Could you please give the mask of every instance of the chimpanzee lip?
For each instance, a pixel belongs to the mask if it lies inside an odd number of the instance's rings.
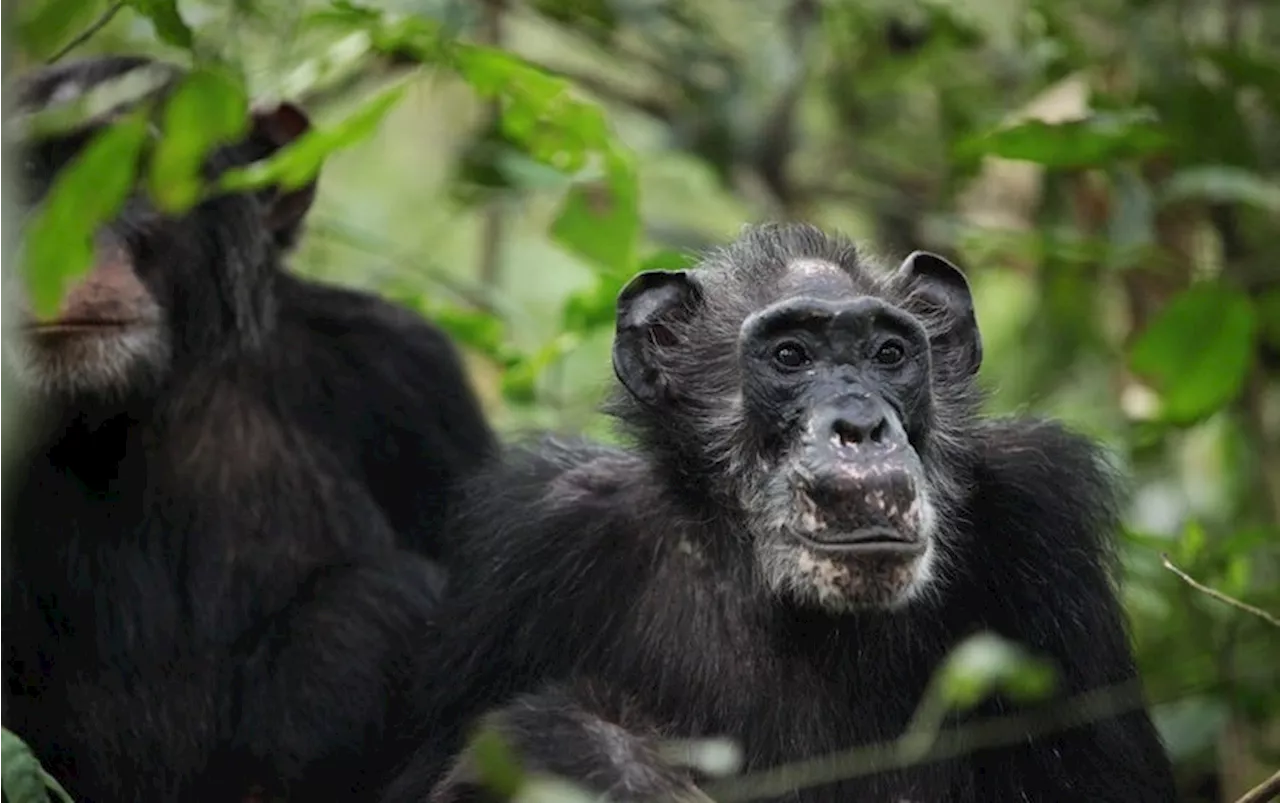
[[[794,536],[805,546],[818,551],[909,556],[922,553],[926,546],[924,539],[906,535],[896,530],[885,527],[870,527],[842,534],[842,538],[829,540],[818,540],[797,532]]]
[[[111,331],[133,328],[145,324],[138,319],[116,320],[64,319],[55,321],[41,322],[30,322],[25,325],[26,330],[36,334],[70,334],[86,332]]]

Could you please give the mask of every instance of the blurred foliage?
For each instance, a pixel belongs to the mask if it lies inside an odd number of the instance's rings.
[[[888,254],[923,247],[955,255],[972,275],[988,356],[982,372],[994,412],[1028,409],[1060,417],[1109,443],[1134,482],[1123,548],[1124,590],[1144,679],[1190,801],[1232,800],[1280,762],[1280,634],[1265,621],[1200,593],[1161,565],[1162,552],[1196,580],[1266,611],[1280,611],[1280,26],[1280,5],[1268,0],[671,0],[388,0],[379,4],[329,0],[129,0],[34,0],[9,11],[11,62],[22,68],[64,52],[144,51],[199,68],[164,111],[161,146],[151,149],[144,186],[165,208],[180,209],[200,197],[195,168],[206,149],[233,135],[245,101],[287,96],[312,112],[317,128],[270,160],[226,177],[223,187],[309,181],[322,166],[319,200],[295,268],[316,277],[376,289],[431,316],[468,348],[476,384],[502,428],[554,427],[610,436],[595,408],[608,381],[613,297],[637,269],[686,265],[694,251],[732,237],[743,221],[798,217],[866,239]],[[117,207],[142,140],[133,117],[106,131],[60,181],[26,236],[25,274],[40,309],[48,309],[85,262],[91,228]],[[1044,674],[995,675],[982,668],[1004,649],[989,643],[956,659],[944,682],[957,703],[1010,683],[1040,687]]]

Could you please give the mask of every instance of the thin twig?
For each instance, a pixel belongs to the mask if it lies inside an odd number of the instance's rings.
[[[1173,564],[1167,554],[1161,553],[1162,561],[1165,568],[1171,571],[1186,583],[1197,590],[1226,604],[1259,617],[1276,627],[1280,629],[1280,618],[1260,608],[1250,605],[1200,583]]]
[[[110,22],[119,11],[126,5],[121,1],[114,3],[92,24],[85,30],[65,45],[48,59],[48,63],[56,62],[65,56],[71,51],[88,41]]]
[[[1277,772],[1239,798],[1235,803],[1266,803],[1280,797],[1280,771]]]

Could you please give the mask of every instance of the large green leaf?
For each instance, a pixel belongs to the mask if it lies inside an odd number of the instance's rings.
[[[152,158],[149,176],[149,190],[160,209],[177,213],[184,211],[197,201],[202,187],[201,170],[205,157],[215,147],[237,139],[246,132],[248,121],[248,102],[245,90],[237,79],[223,70],[201,66],[194,70],[185,78],[165,106],[163,135],[157,145]]]
[[[2,786],[4,796],[9,803],[48,803],[51,794],[59,803],[73,803],[72,799],[59,782],[45,771],[26,743],[11,731],[4,729],[0,734],[0,764],[2,768]]]
[[[193,42],[193,34],[178,12],[176,0],[126,0],[127,4],[137,12],[150,20],[156,32],[158,38],[165,42],[184,49],[191,49]]]
[[[1241,168],[1222,165],[1202,165],[1179,171],[1168,180],[1163,191],[1163,200],[1167,202],[1186,199],[1196,199],[1214,202],[1243,203],[1250,204],[1271,212],[1280,212],[1280,184]]]
[[[632,270],[640,226],[636,177],[630,159],[619,151],[611,150],[607,156],[607,180],[578,184],[570,190],[551,228],[551,235],[558,243],[590,262],[615,275],[627,274]]]
[[[406,88],[404,84],[399,84],[380,94],[340,122],[330,126],[313,129],[269,158],[250,166],[229,171],[222,176],[219,183],[222,188],[231,191],[241,191],[277,185],[286,190],[296,189],[308,183],[317,175],[325,159],[332,153],[352,145],[370,136],[403,95]]]
[[[146,117],[139,111],[98,132],[69,166],[59,174],[24,236],[23,271],[34,312],[44,318],[55,311],[68,284],[85,273],[92,263],[94,232],[115,215],[133,188],[140,154],[148,132]]]
[[[1120,112],[1100,112],[1082,120],[1051,124],[1040,121],[1030,121],[996,130],[961,142],[956,147],[956,157],[961,160],[972,160],[984,156],[994,156],[1037,163],[1056,168],[1078,168],[1104,165],[1118,160],[1135,158],[1159,152],[1169,145],[1168,136],[1149,113],[1139,110]]]
[[[1162,418],[1174,424],[1188,424],[1199,420],[1233,401],[1241,390],[1253,360],[1257,328],[1257,315],[1249,296],[1216,282],[1203,282],[1193,286],[1171,301],[1150,323],[1131,348],[1130,363],[1132,369],[1152,384],[1162,399]]]

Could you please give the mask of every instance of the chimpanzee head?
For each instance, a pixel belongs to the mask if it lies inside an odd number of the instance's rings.
[[[140,189],[131,195],[115,218],[96,233],[94,265],[66,293],[60,309],[51,318],[38,320],[26,304],[19,304],[20,332],[7,340],[17,374],[33,391],[57,401],[114,401],[152,394],[183,364],[260,345],[275,321],[272,289],[280,253],[292,245],[316,191],[313,184],[294,190],[217,195],[176,217],[159,212]],[[106,56],[51,66],[20,78],[15,92],[18,115],[45,111],[76,102],[97,89],[108,91],[84,124],[52,135],[28,135],[15,143],[23,172],[19,182],[23,212],[32,210],[44,200],[60,172],[73,163],[93,137],[113,121],[147,103],[158,109],[183,75],[178,67],[137,57]],[[309,130],[308,119],[299,109],[287,104],[254,111],[247,135],[239,142],[217,149],[206,158],[205,177],[211,179],[230,168],[260,160]],[[144,173],[146,147],[137,174]]]
[[[934,585],[944,544],[940,523],[963,491],[961,442],[975,411],[974,375],[981,364],[982,348],[967,281],[955,266],[937,255],[915,251],[893,272],[878,271],[849,244],[806,225],[755,226],[692,271],[642,273],[619,296],[613,366],[627,394],[620,412],[680,485],[699,485],[739,520],[748,533],[758,573],[771,591],[793,602],[834,611],[896,607]]]

